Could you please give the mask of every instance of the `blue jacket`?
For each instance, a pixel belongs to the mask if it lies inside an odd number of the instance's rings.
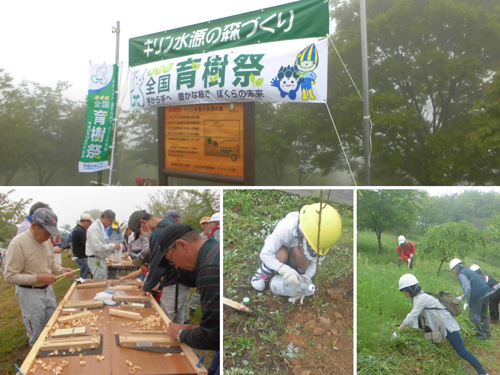
[[[475,303],[488,296],[491,294],[491,290],[485,281],[484,278],[468,268],[462,268],[459,273],[459,278],[460,282],[465,295],[466,303],[468,303],[471,308],[475,305]]]

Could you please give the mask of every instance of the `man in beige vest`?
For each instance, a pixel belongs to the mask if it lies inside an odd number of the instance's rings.
[[[63,268],[55,263],[52,244],[49,240],[52,235],[60,235],[57,225],[57,216],[48,208],[39,208],[32,216],[30,229],[13,238],[7,251],[4,274],[6,282],[16,285],[16,296],[20,305],[24,324],[28,333],[30,346],[33,346],[47,323],[57,307],[57,303],[52,286],[56,279],[55,274],[67,273],[66,277],[70,278],[74,276],[74,272],[69,268]]]

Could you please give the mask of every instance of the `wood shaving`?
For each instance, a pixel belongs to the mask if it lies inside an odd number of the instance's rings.
[[[131,361],[127,360],[125,360],[125,363],[130,367],[134,366],[133,365],[133,363]]]
[[[169,357],[172,356],[172,353],[167,353],[163,356]]]
[[[30,371],[31,374],[35,373],[37,369],[38,365],[37,367],[37,364],[35,364]]]
[[[85,366],[86,362],[84,361],[80,361],[80,365],[83,366]]]
[[[181,352],[180,355],[185,356],[185,353],[183,352]]]
[[[83,359],[83,355],[81,352],[79,355],[79,359],[82,360]]]
[[[97,361],[102,362],[103,361],[105,357],[103,355],[101,356],[98,355],[96,358]]]

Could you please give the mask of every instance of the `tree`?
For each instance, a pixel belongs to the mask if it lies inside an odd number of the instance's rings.
[[[498,63],[500,51],[493,41],[500,37],[500,10],[489,0],[460,0],[456,1],[440,0],[379,0],[376,5],[367,8],[370,81],[371,95],[370,99],[371,115],[374,125],[372,137],[373,145],[372,171],[373,183],[379,185],[394,184],[451,185],[465,182],[474,183],[485,183],[493,179],[492,168],[483,167],[483,160],[487,157],[482,150],[467,148],[465,144],[466,135],[470,134],[471,110],[474,101],[482,99],[484,83]],[[357,84],[361,88],[361,67],[358,0],[340,2],[334,13],[337,23],[337,28],[333,41]],[[352,110],[355,94],[344,86],[335,87],[335,96],[340,103],[348,104],[343,108],[339,105],[333,109],[338,117],[348,117],[348,111]],[[360,148],[359,138],[355,134],[362,134],[362,121],[353,122],[354,126],[348,135],[353,148]],[[337,77],[344,68],[340,67],[332,72]]]
[[[497,168],[500,155],[500,103],[498,99],[500,96],[500,74],[497,72],[488,84],[486,88],[486,98],[482,101],[478,101],[473,108],[473,114],[472,121],[474,125],[471,133],[467,135],[467,146],[473,150],[482,150],[485,155],[485,161],[489,163],[485,166],[495,173]],[[497,186],[500,181],[497,175],[494,181]]]
[[[159,190],[154,193],[149,195],[150,200],[147,204],[147,211],[154,216],[162,219],[164,214],[169,209],[176,209],[180,213],[183,222],[189,224],[198,230],[200,230],[199,220],[204,216],[210,216],[214,213],[220,211],[220,198],[218,190],[207,189],[203,190]]]
[[[383,251],[381,240],[382,233],[388,231],[400,231],[412,225],[416,225],[423,202],[428,196],[427,192],[416,190],[358,190],[357,211],[357,221],[359,230],[369,230],[374,231],[377,236],[379,247],[379,253]]]
[[[464,258],[481,246],[485,246],[485,241],[482,232],[474,227],[471,223],[462,221],[460,222],[450,222],[430,227],[427,232],[420,246],[420,251],[424,256],[441,261],[437,274],[438,276],[443,262],[456,258]]]
[[[3,242],[12,238],[16,235],[17,229],[16,224],[22,222],[24,215],[27,211],[28,207],[31,203],[31,199],[26,200],[22,199],[17,202],[10,200],[9,195],[16,190],[11,190],[6,193],[0,193],[0,242]]]
[[[147,166],[158,166],[158,129],[157,108],[149,108],[149,109],[137,112],[137,116],[132,116],[130,120],[122,127],[126,134],[124,140],[134,152],[134,156],[135,161]]]

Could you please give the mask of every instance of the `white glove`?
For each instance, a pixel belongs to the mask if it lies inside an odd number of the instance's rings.
[[[466,302],[464,305],[464,311],[466,311],[468,306],[469,306]]]
[[[411,258],[407,260],[409,264],[411,262]]]
[[[411,253],[410,256],[411,259],[413,257],[413,253]]]
[[[460,301],[462,301],[463,297],[461,296],[457,297],[456,298]]]
[[[300,274],[299,278],[306,281],[306,282],[311,283],[312,283],[312,281],[311,277],[305,274],[301,275]]]
[[[72,257],[72,261],[75,262],[78,260],[78,257]]]
[[[283,276],[283,279],[286,284],[297,287],[299,284],[299,274],[293,269],[284,263],[280,268],[279,267],[278,273]]]

